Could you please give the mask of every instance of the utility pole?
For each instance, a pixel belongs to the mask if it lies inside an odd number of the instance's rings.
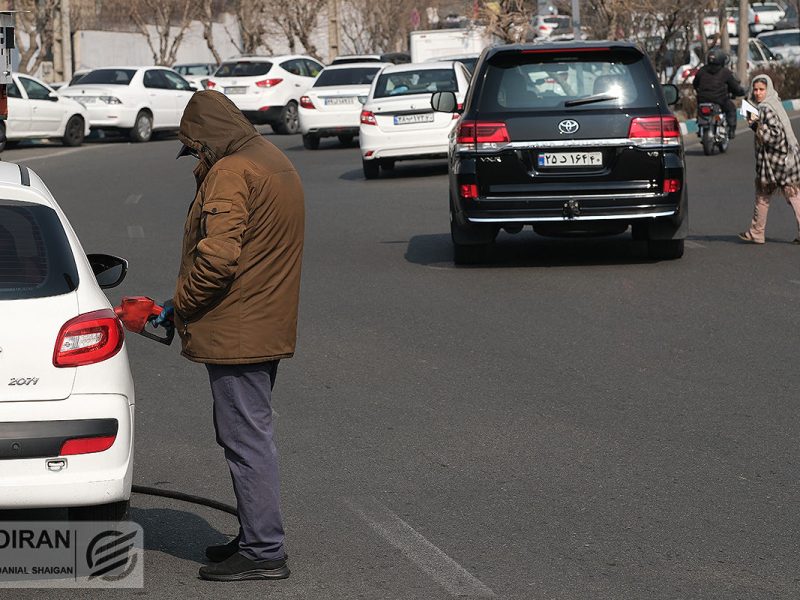
[[[572,18],[573,24],[574,38],[577,42],[583,39],[581,27],[580,10],[580,0],[572,0]]]
[[[328,0],[328,31],[329,51],[328,60],[329,62],[338,56],[340,51],[339,42],[339,0]]]
[[[738,64],[737,73],[740,81],[746,86],[748,79],[747,65],[749,52],[749,4],[748,0],[739,0],[738,44],[738,53],[737,58]]]
[[[61,38],[62,50],[61,54],[63,65],[63,80],[68,83],[72,77],[72,42],[71,33],[70,10],[70,5],[69,0],[61,0]]]

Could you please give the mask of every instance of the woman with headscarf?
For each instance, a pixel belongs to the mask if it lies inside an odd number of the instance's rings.
[[[775,191],[780,190],[793,209],[797,223],[798,234],[792,242],[800,245],[800,149],[787,114],[769,76],[765,75],[757,75],[751,82],[750,97],[758,106],[758,116],[749,115],[748,122],[755,135],[756,175],[755,185],[756,194],[753,218],[749,229],[739,234],[740,239],[750,243],[765,244],[765,230],[770,197]]]

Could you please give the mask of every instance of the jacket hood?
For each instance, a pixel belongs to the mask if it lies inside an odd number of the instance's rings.
[[[216,90],[203,90],[195,93],[188,103],[182,117],[178,137],[183,144],[197,151],[210,166],[222,158],[234,153],[250,140],[261,136],[254,127],[228,97]]]

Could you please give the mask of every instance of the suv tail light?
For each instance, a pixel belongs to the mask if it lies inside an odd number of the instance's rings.
[[[270,88],[276,86],[284,80],[280,78],[274,78],[272,79],[268,79],[256,82],[255,85],[260,88]]]
[[[640,117],[634,118],[631,122],[629,130],[628,137],[634,140],[639,144],[680,145],[681,141],[681,134],[679,124],[677,120],[674,116],[656,116],[652,117]]]
[[[101,437],[79,438],[67,440],[63,443],[59,453],[60,456],[85,454],[105,451],[112,446],[117,436],[103,436]]]
[[[459,126],[457,132],[457,151],[497,150],[502,148],[510,142],[510,137],[505,123],[501,122],[463,121]]]
[[[312,102],[309,96],[301,96],[300,101],[300,105],[302,108],[309,109],[315,109],[315,107]]]
[[[663,184],[663,193],[675,193],[681,191],[681,180],[677,179],[673,179],[664,179]]]
[[[377,121],[373,112],[365,110],[362,110],[360,117],[360,123],[366,125],[377,125]]]
[[[212,80],[208,80],[206,83],[207,90],[208,89],[212,89],[216,88],[217,84],[213,81]]]
[[[53,358],[54,367],[72,367],[93,364],[109,359],[118,353],[122,346],[124,339],[124,334],[119,320],[112,309],[104,309],[81,315],[69,321],[63,325],[57,337]]]

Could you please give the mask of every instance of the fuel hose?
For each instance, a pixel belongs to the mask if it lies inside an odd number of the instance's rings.
[[[237,516],[238,516],[237,510],[234,506],[210,499],[177,491],[152,487],[137,485],[132,485],[132,492],[140,494],[174,499],[194,504],[201,505]]]

